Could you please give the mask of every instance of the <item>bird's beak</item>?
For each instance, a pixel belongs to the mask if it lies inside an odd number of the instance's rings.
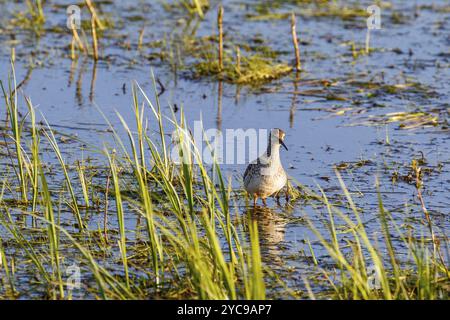
[[[279,138],[279,142],[288,152],[288,149],[284,142],[280,139]]]

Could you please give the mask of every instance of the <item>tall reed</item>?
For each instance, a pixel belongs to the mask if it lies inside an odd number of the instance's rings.
[[[20,187],[22,201],[26,203],[28,201],[27,190],[27,164],[24,156],[21,142],[22,136],[23,122],[19,119],[18,100],[17,86],[13,61],[11,63],[12,74],[8,78],[8,92],[0,80],[0,86],[1,86],[7,111],[7,115],[10,121],[10,125],[12,133],[12,137],[15,147],[15,158],[17,162],[17,166],[14,166]]]
[[[296,71],[300,71],[301,69],[300,50],[297,36],[296,27],[296,18],[294,13],[292,13],[291,16],[291,32],[294,49],[296,61],[295,65],[295,69]]]

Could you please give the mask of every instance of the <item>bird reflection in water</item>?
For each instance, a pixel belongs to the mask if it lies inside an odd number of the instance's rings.
[[[276,263],[280,265],[284,263],[281,257],[282,251],[281,244],[285,239],[285,229],[287,224],[287,220],[281,217],[268,207],[261,207],[257,206],[248,210],[249,216],[257,222],[262,256],[263,260],[270,260],[271,264]]]

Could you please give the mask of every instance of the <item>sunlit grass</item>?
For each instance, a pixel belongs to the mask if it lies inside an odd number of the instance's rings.
[[[441,237],[442,245],[436,248],[434,243],[435,239],[426,240],[423,233],[419,235],[410,234],[397,225],[391,215],[384,207],[380,194],[378,196],[378,217],[383,239],[372,239],[361,218],[362,214],[355,204],[338,171],[335,171],[347,201],[349,214],[331,203],[322,190],[322,200],[327,207],[328,217],[325,227],[329,234],[320,231],[319,223],[308,219],[308,223],[321,244],[326,250],[335,263],[335,270],[321,269],[323,274],[329,283],[334,299],[400,299],[404,300],[415,299],[448,299],[448,284],[450,280],[450,273],[441,253],[442,250],[448,250],[446,236]],[[393,245],[394,237],[399,240],[408,253],[407,260],[395,251],[399,244]],[[384,241],[382,250],[380,241]],[[430,247],[436,249],[430,251]]]
[[[147,282],[154,295],[165,295],[163,289],[169,286],[182,296],[210,299],[265,298],[264,279],[256,226],[252,225],[248,230],[239,232],[231,223],[229,207],[229,191],[216,164],[213,178],[202,161],[196,166],[186,163],[179,165],[170,162],[164,140],[155,141],[148,133],[145,109],[152,110],[161,129],[160,137],[164,137],[163,116],[158,103],[156,107],[138,86],[134,88],[133,103],[138,131],[133,133],[123,118],[118,114],[129,142],[123,142],[120,135],[113,131],[117,144],[116,148],[105,147],[106,169],[111,174],[112,182],[111,194],[116,204],[109,209],[116,214],[117,229],[108,228],[108,239],[116,240],[98,243],[102,250],[113,250],[120,254],[123,271],[113,275],[97,257],[98,253],[92,247],[93,230],[88,227],[90,221],[83,221],[77,199],[82,198],[86,204],[93,203],[86,188],[86,168],[80,165],[76,166],[76,176],[65,162],[63,153],[50,126],[37,126],[33,105],[28,99],[29,112],[23,120],[31,121],[32,138],[29,150],[22,146],[21,134],[16,135],[16,146],[25,149],[27,162],[16,163],[14,167],[32,166],[31,173],[18,181],[24,184],[24,196],[31,190],[33,197],[32,203],[24,202],[23,206],[14,208],[14,214],[30,217],[38,224],[33,228],[47,240],[37,246],[22,225],[18,225],[9,212],[0,223],[23,251],[24,255],[33,262],[35,276],[46,280],[40,283],[53,299],[71,297],[67,292],[61,262],[68,258],[68,252],[78,251],[81,255],[77,263],[88,266],[92,278],[97,284],[94,296],[105,298],[126,299],[144,296],[144,291],[136,281],[136,268],[148,274]],[[70,200],[61,202],[49,184],[48,171],[39,158],[43,142],[48,144],[59,163],[59,171],[65,182],[66,194]],[[185,157],[199,160],[200,156],[190,137],[186,135],[187,129],[183,116],[180,122],[175,117],[165,119],[171,122],[179,136],[183,139],[178,152]],[[142,245],[130,242],[129,235],[135,232],[126,221],[131,218],[145,220],[147,238]],[[75,229],[61,223],[61,204],[74,214]],[[143,254],[150,263],[136,264],[132,257]],[[13,209],[2,201],[2,209],[8,212]],[[222,181],[217,188],[215,180]],[[2,256],[6,259],[7,254],[2,252]],[[228,240],[223,242],[222,235]]]
[[[131,108],[134,114],[134,123],[129,123],[117,112],[121,127],[114,126],[106,119],[115,142],[91,148],[104,164],[95,169],[101,173],[93,179],[88,165],[82,158],[73,166],[66,162],[63,149],[50,125],[38,122],[31,99],[25,98],[26,109],[18,105],[15,86],[12,80],[8,90],[4,89],[9,119],[8,136],[14,150],[10,150],[9,157],[14,168],[15,180],[9,181],[7,175],[1,182],[0,211],[0,260],[3,288],[0,293],[12,299],[18,296],[30,280],[23,280],[24,272],[34,281],[32,285],[43,297],[54,299],[88,298],[111,299],[162,298],[235,299],[264,299],[272,295],[267,280],[276,273],[263,262],[257,221],[249,212],[244,214],[233,201],[231,183],[225,179],[218,163],[205,164],[191,135],[183,110],[176,115],[164,116],[157,95],[151,99],[138,84],[133,84]],[[431,218],[427,217],[429,229],[421,235],[409,234],[395,223],[379,197],[377,214],[385,245],[380,247],[379,239],[372,239],[348,190],[337,172],[342,191],[347,201],[347,211],[333,204],[323,192],[317,194],[296,183],[289,184],[290,204],[303,198],[322,204],[318,209],[326,211],[327,219],[318,221],[305,217],[315,237],[305,240],[312,258],[312,264],[323,276],[320,286],[328,286],[330,292],[315,294],[315,284],[305,279],[305,289],[309,298],[364,299],[447,299],[449,273],[443,256],[447,240],[434,229]],[[76,294],[68,289],[66,266],[69,260],[83,270],[85,287]],[[323,266],[314,246],[318,240],[335,266]],[[398,255],[393,244],[394,236],[406,250],[408,261]],[[42,162],[43,149],[57,161],[51,166]],[[12,246],[21,252],[14,260],[9,250]],[[420,169],[416,163],[417,187],[420,191]],[[169,136],[178,138],[174,147],[165,138]],[[176,162],[175,155],[188,161]],[[156,136],[149,128],[158,128]],[[108,196],[115,200],[108,203]],[[376,274],[369,272],[371,266]]]

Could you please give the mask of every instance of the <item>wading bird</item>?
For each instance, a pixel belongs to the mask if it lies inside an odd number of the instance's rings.
[[[283,146],[287,151],[288,149],[284,143],[285,132],[281,129],[275,128],[270,131],[268,146],[266,152],[257,159],[248,165],[244,174],[244,185],[245,189],[253,198],[255,207],[258,197],[262,199],[264,205],[266,205],[266,197],[276,194],[278,198],[278,194],[287,183],[287,176],[280,159],[280,146]],[[286,190],[286,199],[288,195]]]

